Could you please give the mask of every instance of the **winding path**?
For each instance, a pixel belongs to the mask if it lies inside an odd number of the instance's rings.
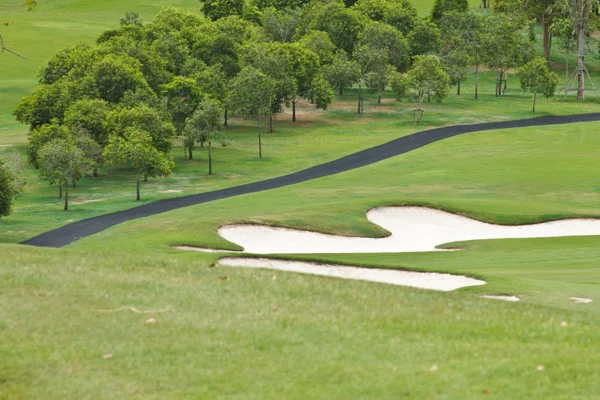
[[[530,119],[443,127],[419,132],[393,140],[384,144],[360,151],[342,158],[287,175],[224,189],[197,194],[162,200],[125,210],[75,222],[45,233],[25,241],[20,244],[44,247],[63,247],[80,239],[100,232],[120,223],[202,203],[284,187],[366,166],[422,147],[441,140],[464,134],[499,129],[521,128],[538,126],[600,121],[600,113],[559,116],[549,116]]]

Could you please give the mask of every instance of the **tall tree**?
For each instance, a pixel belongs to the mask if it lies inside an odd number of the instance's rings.
[[[436,24],[427,19],[420,19],[415,25],[413,29],[408,36],[408,41],[411,51],[412,56],[428,54],[433,54],[439,52],[441,44],[441,40],[440,31]]]
[[[221,125],[220,121],[223,110],[222,104],[212,99],[205,99],[199,106],[193,115],[188,120],[186,124],[186,131],[189,131],[190,136],[203,137],[208,145],[208,175],[212,174],[212,143],[215,135],[220,131]]]
[[[136,200],[140,202],[140,181],[143,176],[159,177],[171,175],[174,165],[172,157],[164,154],[157,150],[153,145],[152,137],[148,134],[131,127],[126,130],[123,136],[112,135],[103,154],[105,158],[109,163],[114,164],[128,163],[136,172]]]
[[[446,14],[452,12],[466,13],[469,7],[468,0],[434,0],[434,4],[431,13],[431,18],[434,22],[438,23],[442,18]]]
[[[203,94],[197,85],[195,80],[191,78],[180,77],[176,77],[169,83],[161,86],[162,95],[166,101],[167,108],[171,114],[177,134],[181,135],[185,126],[185,121],[193,114],[199,103],[203,99]]]
[[[559,16],[560,7],[556,7],[557,0],[528,0],[526,3],[527,14],[531,17],[539,19],[542,28],[543,36],[543,55],[547,62],[550,61],[552,41],[552,34],[551,27],[555,18]]]
[[[478,99],[479,85],[479,74],[480,66],[484,63],[486,51],[487,41],[486,19],[480,15],[475,13],[448,13],[442,19],[440,25],[446,45],[449,46],[456,51],[458,56],[462,57],[466,56],[470,64],[475,66],[475,99]]]
[[[243,69],[234,80],[232,84],[231,102],[233,109],[237,111],[243,117],[249,119],[257,119],[258,125],[258,134],[259,158],[262,158],[262,141],[260,127],[260,120],[261,116],[270,115],[272,102],[275,97],[276,86],[273,80],[259,70],[249,65]]]
[[[348,58],[347,54],[343,51],[339,51],[335,56],[331,65],[328,65],[323,68],[323,74],[325,78],[333,87],[339,88],[339,95],[342,96],[346,87],[351,87],[358,79],[360,72],[360,68],[357,62]]]
[[[555,73],[549,70],[546,60],[543,58],[537,57],[519,69],[518,74],[522,89],[527,90],[533,93],[533,105],[532,112],[535,112],[537,93],[543,94],[547,98],[554,96],[558,83],[559,78]]]
[[[243,2],[238,0],[202,0],[202,5],[201,9],[205,16],[210,19],[214,21],[218,19],[233,15],[241,15],[243,7]]]
[[[408,85],[414,92],[416,100],[417,110],[417,122],[421,121],[423,110],[423,103],[425,98],[432,94],[435,100],[440,102],[448,95],[450,80],[449,76],[443,69],[442,63],[436,55],[423,55],[415,57],[414,63],[408,73]]]
[[[65,188],[64,205],[64,210],[68,211],[69,193],[69,185],[72,180],[78,179],[86,173],[90,171],[92,167],[90,160],[86,158],[84,152],[73,144],[70,140],[60,139],[55,139],[46,144],[40,149],[39,156],[40,174],[42,178],[47,180],[51,183],[58,183],[58,185]]]
[[[565,51],[565,83],[569,78],[569,54],[576,49],[577,44],[577,40],[571,18],[557,18],[552,25],[551,28],[552,35],[558,40],[559,47]]]
[[[296,32],[296,29],[299,23],[300,13],[297,9],[290,9],[278,10],[270,6],[269,8],[265,9],[263,13],[261,23],[268,37],[272,40],[283,43],[286,43],[291,41]]]
[[[372,46],[364,45],[359,45],[355,51],[354,55],[354,59],[359,67],[358,84],[358,100],[357,113],[360,114],[364,112],[364,106],[363,89],[369,76],[373,74],[380,74],[384,73],[387,63],[387,51],[384,49]]]
[[[12,211],[12,205],[14,201],[23,191],[26,182],[25,181],[23,173],[23,167],[19,153],[13,152],[0,156],[0,221],[3,216],[8,216]]]

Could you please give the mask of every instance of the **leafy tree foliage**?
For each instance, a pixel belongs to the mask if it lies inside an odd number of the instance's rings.
[[[92,169],[92,164],[90,160],[86,158],[84,152],[68,139],[54,139],[42,147],[39,152],[39,162],[40,174],[42,178],[47,180],[51,183],[58,183],[59,186],[65,188],[64,204],[64,210],[68,211],[69,191],[69,183],[74,180],[77,180]]]
[[[360,114],[364,112],[364,107],[363,88],[366,84],[368,79],[374,74],[384,74],[386,69],[387,61],[387,50],[377,46],[359,45],[355,51],[354,58],[359,68],[358,81],[358,100],[357,113]]]
[[[153,144],[153,139],[150,135],[139,130],[134,127],[127,128],[122,136],[112,135],[108,144],[104,150],[103,155],[109,163],[114,164],[128,163],[136,172],[136,200],[140,202],[140,181],[142,176],[159,177],[171,175],[175,163],[171,157],[162,153],[155,148]]]
[[[271,106],[276,94],[276,86],[274,81],[259,70],[249,65],[243,69],[234,80],[232,85],[231,102],[233,109],[237,111],[243,117],[249,119],[257,119],[258,123],[258,133],[259,157],[262,158],[262,141],[260,127],[260,119],[261,115],[270,115],[271,111]]]
[[[58,139],[67,140],[70,135],[69,131],[65,126],[61,125],[57,119],[53,119],[50,123],[39,126],[29,132],[27,150],[28,161],[36,168],[40,168],[39,161],[39,152],[45,145],[53,140]]]
[[[110,109],[106,101],[98,99],[84,99],[74,103],[65,111],[64,124],[67,128],[72,129],[79,127],[84,129],[96,142],[102,146],[106,145],[108,141],[108,133],[105,126],[105,122]]]
[[[267,36],[272,40],[284,43],[291,41],[296,32],[296,29],[299,23],[300,13],[298,9],[290,9],[278,10],[272,7],[268,7],[263,13],[261,22]]]
[[[212,174],[212,143],[214,136],[221,130],[221,118],[223,111],[222,105],[218,102],[212,99],[205,99],[200,105],[192,117],[189,118],[186,124],[186,137],[193,138],[197,141],[207,142],[208,146],[208,165],[209,163],[208,175]],[[190,149],[190,159],[192,154]]]
[[[203,93],[197,85],[195,80],[191,78],[180,77],[176,77],[169,83],[161,86],[162,94],[166,102],[167,108],[171,114],[175,128],[178,134],[181,134],[184,128],[186,119],[193,114],[203,97]]]
[[[242,14],[243,2],[239,0],[202,0],[202,11],[204,15],[214,21],[218,19],[233,15],[236,15],[240,16]]]
[[[549,70],[546,60],[540,57],[536,57],[531,61],[521,67],[518,72],[520,82],[522,89],[527,90],[533,93],[533,105],[532,112],[535,112],[536,100],[538,92],[548,98],[554,96],[558,83],[559,78],[555,73]]]
[[[4,216],[8,216],[12,211],[12,206],[13,202],[23,191],[26,182],[23,173],[23,167],[19,153],[13,152],[0,156],[0,219]]]
[[[444,70],[441,62],[437,56],[433,55],[423,55],[421,56],[416,56],[413,64],[411,68],[408,72],[408,85],[413,91],[416,99],[417,111],[418,113],[417,122],[421,121],[424,99],[432,94],[434,99],[440,102],[448,95],[449,89],[450,79],[448,75]]]
[[[487,66],[496,72],[496,96],[503,95],[507,82],[507,70],[518,67],[533,58],[533,49],[530,42],[526,39],[521,29],[522,27],[516,24],[507,17],[503,15],[496,15],[488,19],[488,28],[486,32],[486,38],[484,59]]]
[[[353,53],[354,48],[359,36],[368,20],[363,14],[353,9],[347,9],[343,3],[335,2],[316,6],[315,8],[307,17],[309,20],[307,26],[307,30],[317,30],[326,32],[337,48],[343,50],[349,54]]]
[[[413,57],[418,55],[433,54],[439,52],[441,45],[441,37],[439,28],[432,21],[425,19],[420,19],[415,25],[413,29],[408,36],[408,41],[411,51]]]
[[[389,4],[384,13],[382,21],[396,28],[406,37],[413,29],[415,24],[418,20],[417,11],[411,2],[406,1],[401,1],[397,2],[393,2]]]
[[[468,0],[435,0],[431,13],[431,19],[435,22],[439,22],[445,14],[452,12],[466,13],[469,7]]]
[[[109,134],[109,137],[114,136],[124,137],[125,133],[128,128],[134,128],[143,132],[151,138],[151,143],[159,152],[168,153],[172,146],[172,140],[176,134],[174,127],[171,123],[164,120],[158,111],[143,104],[133,108],[120,108],[113,111],[108,114],[106,120],[106,128]]]
[[[331,85],[331,86],[339,88],[339,94],[343,95],[343,88],[350,87],[357,82],[360,71],[360,67],[356,61],[349,59],[346,53],[340,50],[335,56],[331,65],[328,65],[323,68],[323,75]]]
[[[320,31],[312,31],[298,40],[298,44],[308,49],[314,53],[319,57],[319,62],[321,66],[328,65],[332,63],[335,56],[336,48],[326,32]]]

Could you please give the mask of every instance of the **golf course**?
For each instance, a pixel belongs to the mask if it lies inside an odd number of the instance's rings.
[[[246,1],[237,13],[213,16],[240,1],[39,0],[29,7],[20,0],[0,2],[0,33],[5,50],[0,56],[0,399],[596,399],[600,390],[600,176],[600,98],[592,85],[600,86],[600,38],[593,10],[585,37],[585,99],[577,98],[578,48],[562,44],[559,28],[566,11],[552,13],[554,41],[547,60],[544,21],[530,9],[518,14],[503,2],[465,1],[461,13],[444,8],[440,19],[433,11],[452,0]],[[459,58],[471,37],[461,31],[453,42],[450,35],[469,17],[487,29],[478,39],[497,32],[507,46],[517,37],[515,61],[474,52]],[[3,189],[3,166],[16,165],[22,183],[3,215]],[[345,82],[338,66],[357,70]],[[98,149],[94,160],[88,160],[88,148]],[[71,169],[56,166],[62,155]],[[505,30],[518,25],[513,38]],[[401,32],[411,14],[410,30]]]

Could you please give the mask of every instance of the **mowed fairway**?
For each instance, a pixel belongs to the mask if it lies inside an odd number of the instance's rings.
[[[56,187],[38,179],[37,171],[27,166],[27,191],[16,201],[14,213],[0,222],[0,399],[487,399],[594,399],[600,391],[598,332],[600,328],[600,237],[583,237],[476,241],[445,244],[462,251],[426,253],[349,254],[284,255],[288,258],[341,264],[461,274],[485,280],[487,284],[444,293],[380,284],[273,271],[218,267],[219,254],[180,251],[171,246],[184,245],[240,250],[217,234],[219,226],[229,223],[267,224],[350,236],[383,237],[388,233],[365,218],[367,209],[384,205],[424,205],[499,224],[524,224],[574,217],[599,217],[600,185],[599,180],[600,122],[473,133],[448,139],[366,167],[280,189],[212,202],[124,223],[60,249],[25,247],[16,243],[69,222],[134,207],[134,172],[123,167],[102,168],[98,178],[83,179],[73,191],[71,210],[63,213]],[[505,97],[493,97],[493,73],[481,75],[480,101],[472,100],[474,74],[470,74],[460,97],[453,93],[442,103],[427,104],[422,125],[412,124],[412,104],[396,101],[389,92],[379,106],[373,93],[366,96],[364,116],[355,116],[356,90],[349,90],[325,112],[301,103],[298,123],[292,123],[289,111],[278,117],[277,133],[263,135],[265,159],[258,161],[255,124],[234,117],[225,132],[234,144],[213,149],[215,176],[206,176],[206,149],[197,148],[193,161],[185,161],[180,142],[172,149],[178,165],[172,177],[151,180],[142,186],[142,202],[229,187],[291,173],[431,127],[600,111],[598,102],[539,100],[537,114],[530,113],[531,95],[521,91],[513,74]],[[20,1],[0,5],[1,18],[15,22],[0,31],[13,48],[30,56],[27,61],[1,54],[0,146],[0,152],[25,151],[27,129],[10,115],[18,99],[36,87],[35,70],[64,45],[81,40],[91,42],[102,30],[115,27],[125,11],[135,10],[148,20],[166,4],[198,10],[197,0],[167,1],[42,1],[36,15],[12,10]],[[519,295],[518,304],[481,298],[485,294]],[[420,14],[426,15],[432,2],[416,2]],[[598,76],[599,62],[592,59],[588,66],[593,77]],[[554,69],[562,71],[560,52],[556,49]],[[592,299],[588,304],[575,303],[570,297]]]

